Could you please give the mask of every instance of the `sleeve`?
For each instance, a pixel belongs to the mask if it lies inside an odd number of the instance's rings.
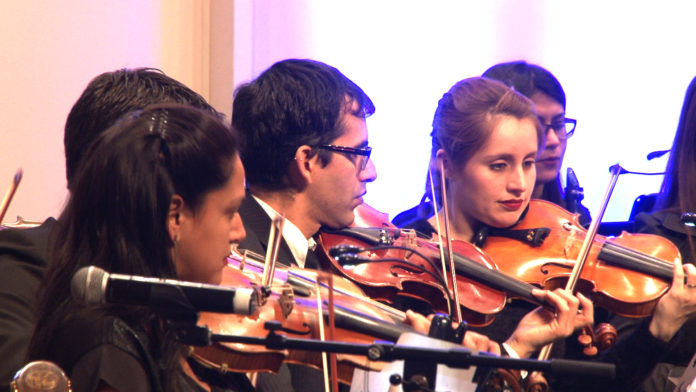
[[[140,361],[131,354],[111,344],[106,344],[94,348],[81,357],[75,364],[69,377],[74,391],[97,391],[102,382],[118,391],[151,392],[150,380]]]
[[[652,371],[662,356],[669,351],[671,345],[656,338],[651,335],[648,328],[649,324],[649,319],[645,319],[630,335],[625,338],[618,341],[616,345],[603,354],[602,359],[603,362],[612,363],[616,365],[616,378],[614,382],[608,383],[600,390],[615,391],[634,391]]]
[[[43,237],[45,229],[7,229],[0,232],[0,386],[0,390],[8,390],[9,384],[15,372],[26,364],[25,358],[26,350],[33,332],[35,323],[37,303],[37,294],[44,272],[46,263],[42,256],[45,249]]]

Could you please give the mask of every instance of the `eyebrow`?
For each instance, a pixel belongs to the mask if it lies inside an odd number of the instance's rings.
[[[514,160],[514,156],[511,154],[504,153],[502,154],[497,154],[483,157],[485,161],[490,161],[501,160],[510,161]],[[529,153],[524,156],[524,160],[525,159],[532,157],[536,157],[538,151],[534,151]]]
[[[551,117],[550,120],[551,121],[563,119],[565,118],[565,112],[562,112]],[[544,120],[543,116],[537,114],[537,117],[541,120],[539,121]]]
[[[365,140],[360,143],[352,147],[355,148],[363,148],[368,146],[369,145],[369,141],[367,140]]]

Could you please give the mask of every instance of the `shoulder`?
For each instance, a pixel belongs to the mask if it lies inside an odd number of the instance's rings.
[[[146,334],[117,317],[104,314],[101,310],[89,309],[81,309],[72,312],[58,323],[50,345],[43,354],[44,358],[54,361],[66,371],[77,390],[96,390],[101,382],[120,390],[129,390],[150,391],[154,378],[159,375],[158,368],[151,355],[151,344]],[[125,379],[122,374],[130,374]]]
[[[239,249],[246,249],[261,254],[265,254],[265,242],[269,232],[271,223],[270,218],[256,200],[252,197],[250,193],[247,193],[240,207],[239,211],[246,233],[246,238],[239,243]]]
[[[49,235],[56,222],[53,218],[38,227],[29,229],[6,229],[0,231],[0,355],[3,359],[0,363],[0,376],[3,380],[1,384],[10,379],[12,375],[22,364],[24,360],[24,351],[28,345],[34,328],[38,301],[37,294],[47,267],[48,239]]]
[[[16,228],[12,228],[0,230],[0,264],[5,260],[15,260],[30,265],[34,265],[38,267],[44,267],[47,265],[49,237],[53,230],[57,226],[57,222],[54,218],[49,218],[41,225],[37,227],[24,229]]]

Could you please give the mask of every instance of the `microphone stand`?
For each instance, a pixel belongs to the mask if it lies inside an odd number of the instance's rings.
[[[270,331],[266,337],[257,337],[215,334],[204,326],[190,325],[186,327],[179,323],[178,338],[184,344],[204,346],[217,342],[228,342],[261,345],[271,349],[294,349],[308,351],[321,351],[365,356],[372,361],[384,361],[389,362],[397,360],[416,361],[422,364],[427,363],[434,365],[443,364],[449,367],[465,369],[474,366],[498,368],[537,370],[549,373],[568,375],[581,375],[585,377],[599,377],[611,379],[615,378],[615,365],[611,364],[559,359],[543,360],[506,358],[491,354],[472,354],[470,350],[462,347],[444,349],[398,345],[390,342],[376,342],[372,344],[364,344],[296,338],[291,338],[275,333],[284,329],[278,321],[268,321],[263,326]],[[409,380],[402,380],[398,377],[392,377],[393,382],[403,382],[406,391],[407,384],[416,384],[417,390],[435,390],[435,377],[427,377],[423,374],[413,374]]]

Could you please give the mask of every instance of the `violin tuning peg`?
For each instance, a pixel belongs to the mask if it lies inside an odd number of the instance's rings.
[[[596,339],[600,350],[605,350],[611,347],[616,342],[617,338],[617,332],[615,328],[611,324],[605,323],[600,323],[595,332]]]

